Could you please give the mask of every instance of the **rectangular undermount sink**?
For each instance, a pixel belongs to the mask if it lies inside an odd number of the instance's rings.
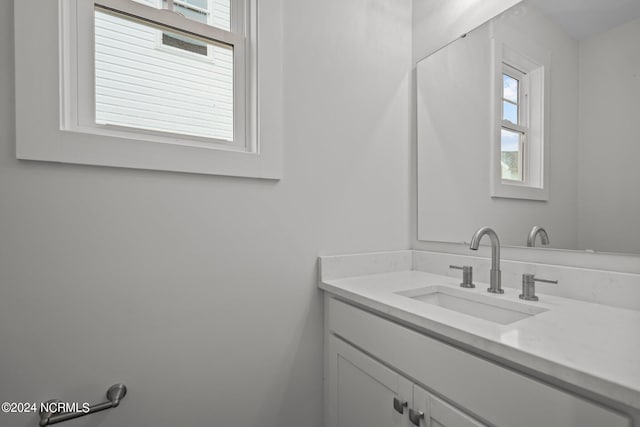
[[[479,294],[477,290],[465,290],[444,286],[435,285],[422,288],[399,292],[397,294],[419,301],[478,318],[506,325],[547,311],[547,309],[518,302],[501,299],[496,296]]]

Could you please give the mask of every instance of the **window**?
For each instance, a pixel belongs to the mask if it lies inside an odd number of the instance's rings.
[[[23,0],[16,7],[16,51],[22,52],[16,60],[17,71],[26,78],[16,79],[16,90],[25,107],[16,109],[18,130],[17,158],[125,167],[269,178],[278,178],[280,173],[281,129],[278,123],[259,120],[262,104],[268,105],[271,121],[280,109],[281,96],[280,1],[258,12],[257,0],[61,0],[51,9],[34,18],[27,9],[42,6],[38,0]],[[33,39],[26,29],[35,26],[48,30],[45,40],[60,40],[59,50]],[[30,130],[33,119],[48,126]],[[50,76],[61,76],[54,86]],[[257,22],[263,16],[259,38]],[[266,124],[269,132],[260,132]]]
[[[503,62],[502,81],[502,96],[501,101],[502,105],[501,128],[501,179],[519,182],[525,182],[525,158],[526,154],[525,145],[527,138],[527,114],[528,80],[526,74]]]
[[[210,7],[215,2],[207,0],[186,0],[160,1],[157,5],[174,9],[162,9],[147,0],[97,0],[95,6],[95,121],[89,123],[90,118],[86,118],[85,125],[94,126],[127,128],[199,138],[204,142],[219,144],[220,148],[247,149],[245,138],[246,99],[244,99],[245,41],[243,25],[239,24],[230,31],[209,25]],[[156,50],[153,43],[157,39],[172,50]],[[228,6],[220,16],[230,22]],[[182,53],[186,52],[192,55],[175,55],[176,51]],[[210,58],[207,62],[200,61],[202,56]],[[166,10],[176,12],[167,15]]]
[[[537,200],[546,200],[548,196],[548,160],[549,146],[548,132],[545,126],[549,111],[545,106],[548,101],[548,87],[544,82],[548,81],[549,67],[549,53],[532,45],[516,49],[494,38],[493,65],[494,95],[492,99],[494,115],[494,129],[491,174],[493,197],[501,197]]]
[[[133,10],[126,15],[96,2],[95,21],[95,124],[105,127],[133,128],[142,130],[187,135],[191,138],[201,138],[206,142],[222,144],[224,148],[244,148],[243,134],[246,112],[244,99],[233,95],[235,91],[243,92],[241,85],[234,86],[234,71],[241,82],[244,68],[242,38],[232,33],[210,34],[190,24],[201,21],[209,29],[207,21],[211,11],[200,8],[214,3],[206,0],[174,0],[174,11],[179,13],[177,22],[184,25],[185,32],[169,31],[160,26],[147,24],[149,20],[162,18],[154,16],[161,11],[146,4]],[[156,39],[172,47],[160,51],[153,45]],[[229,6],[220,15],[229,21]],[[186,29],[191,29],[192,35],[201,30],[200,36],[186,35]],[[138,19],[132,19],[133,12],[140,14]],[[186,11],[191,11],[193,15],[185,15]],[[203,56],[210,60],[203,62]]]

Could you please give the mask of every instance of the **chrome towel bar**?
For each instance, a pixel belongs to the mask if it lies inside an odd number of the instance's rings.
[[[39,425],[42,427],[81,417],[87,415],[98,412],[118,406],[120,402],[125,396],[127,392],[127,387],[123,384],[115,384],[109,388],[106,394],[108,401],[90,406],[86,412],[76,412],[56,413],[44,411],[40,411],[40,421]],[[61,402],[57,399],[54,399],[47,402],[48,404]]]

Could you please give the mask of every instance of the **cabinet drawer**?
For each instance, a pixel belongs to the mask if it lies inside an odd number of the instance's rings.
[[[498,426],[538,427],[543,426],[608,427],[630,427],[630,420],[623,415],[571,394],[518,373],[434,339],[332,298],[328,298],[328,323],[330,331],[342,337],[445,397],[476,416]]]

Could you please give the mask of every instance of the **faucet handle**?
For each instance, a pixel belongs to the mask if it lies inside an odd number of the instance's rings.
[[[522,275],[522,294],[518,295],[520,299],[532,301],[537,301],[540,299],[535,294],[535,282],[540,282],[556,284],[559,282],[557,280],[553,280],[541,279],[535,277],[534,274],[526,274],[526,273]]]
[[[449,268],[454,269],[458,269],[463,271],[463,280],[460,284],[460,287],[469,288],[475,288],[475,284],[473,282],[473,266],[460,266],[450,265]]]
[[[549,283],[554,284],[558,284],[558,280],[552,280],[542,279],[536,278],[534,275],[533,279],[534,281],[539,282]]]

